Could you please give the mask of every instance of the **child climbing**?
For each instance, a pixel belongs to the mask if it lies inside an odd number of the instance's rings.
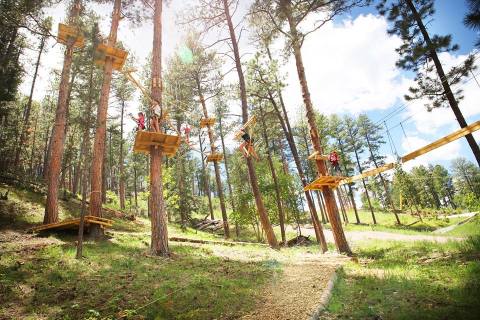
[[[340,172],[339,159],[339,157],[336,151],[334,149],[330,154],[328,159],[332,167],[335,172]]]
[[[248,158],[251,154],[256,160],[260,160],[254,149],[253,144],[253,140],[250,136],[244,129],[240,129],[241,135],[242,133],[241,138],[245,141],[240,145],[240,149],[245,157]]]
[[[136,131],[141,131],[145,130],[145,117],[142,111],[138,113],[138,118],[136,118],[132,115],[134,114],[130,114],[131,118],[137,123],[137,126]]]
[[[185,136],[185,141],[186,141],[188,145],[190,145],[190,141],[189,140],[190,136],[191,128],[188,123],[186,123],[183,125],[183,129]]]
[[[151,127],[152,131],[156,132],[160,132],[160,121],[162,118],[162,111],[160,105],[157,103],[155,103],[155,104],[152,108],[153,113],[151,119]]]

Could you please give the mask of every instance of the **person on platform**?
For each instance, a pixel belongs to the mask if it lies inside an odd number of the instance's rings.
[[[131,118],[137,123],[137,126],[136,131],[141,131],[145,130],[145,117],[142,111],[138,113],[138,118],[136,118],[132,115],[134,114],[130,114]]]
[[[328,158],[329,161],[334,171],[338,173],[340,172],[339,159],[339,157],[336,151],[334,149],[330,154]]]

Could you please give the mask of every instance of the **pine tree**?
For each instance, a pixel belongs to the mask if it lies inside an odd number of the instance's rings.
[[[474,30],[479,31],[480,29],[480,0],[467,0],[468,8],[469,6],[469,11],[465,17],[464,20],[465,25],[470,28]],[[478,47],[480,47],[480,38],[478,38],[476,44],[474,44]]]
[[[389,21],[394,22],[388,33],[397,35],[402,39],[403,43],[397,50],[401,57],[396,66],[416,73],[416,86],[409,89],[410,93],[405,96],[406,100],[419,99],[425,97],[431,101],[431,105],[426,107],[429,111],[446,105],[451,108],[461,128],[467,127],[467,123],[459,107],[459,101],[462,97],[461,90],[453,91],[452,86],[459,83],[474,67],[474,55],[469,56],[462,65],[454,67],[446,72],[437,54],[443,52],[453,52],[459,49],[458,45],[452,45],[451,35],[443,36],[435,35],[431,37],[424,22],[431,20],[435,12],[433,0],[397,0],[390,2],[382,0],[377,7],[381,15],[387,15]],[[480,148],[472,134],[465,136],[480,168]],[[431,74],[436,72],[437,76]]]

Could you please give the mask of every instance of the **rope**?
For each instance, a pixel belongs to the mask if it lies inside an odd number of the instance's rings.
[[[385,125],[389,142],[392,153],[394,153],[398,159],[398,153],[394,143],[389,131],[388,127],[385,121],[384,120],[384,125]]]
[[[402,122],[400,122],[400,125],[402,130],[407,142],[408,146],[410,150],[412,149],[408,138],[404,129]]]

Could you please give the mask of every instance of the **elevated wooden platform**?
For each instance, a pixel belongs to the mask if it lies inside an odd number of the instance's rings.
[[[329,157],[328,155],[322,155],[317,151],[315,151],[315,152],[311,154],[308,158],[310,160],[323,160],[327,161]]]
[[[85,43],[85,41],[82,33],[77,27],[64,24],[60,23],[58,27],[58,32],[57,41],[62,44],[67,45],[69,41],[70,41],[74,39],[75,41],[73,45],[75,47],[80,48],[84,47]]]
[[[215,120],[217,119],[213,118],[204,118],[202,119],[201,119],[200,123],[200,127],[203,128],[207,127],[212,126],[215,124]]]
[[[215,162],[222,161],[223,159],[223,154],[221,153],[212,153],[207,155],[207,162]]]
[[[49,230],[59,230],[78,229],[80,222],[80,217],[75,219],[71,219],[56,223],[45,224],[29,229],[28,232],[39,232]],[[108,219],[94,216],[87,215],[89,216],[85,216],[84,224],[86,229],[92,225],[99,225],[102,229],[110,227],[113,225],[113,220]]]
[[[102,43],[97,46],[96,51],[97,56],[95,62],[98,66],[103,66],[107,57],[113,58],[113,69],[118,71],[122,70],[128,55],[128,52],[121,49],[110,46],[104,43]]]
[[[252,126],[256,123],[256,116],[253,116],[240,128],[244,130],[247,129]],[[234,138],[234,139],[239,140],[241,139],[242,134],[240,130],[239,130],[235,133]]]
[[[305,191],[312,190],[320,190],[325,186],[332,188],[336,188],[340,183],[340,182],[346,178],[347,177],[337,176],[321,176],[317,179],[303,188]]]
[[[144,131],[138,131],[135,138],[134,149],[133,147],[134,152],[143,153],[150,153],[150,147],[153,146],[160,148],[163,153],[168,156],[174,156],[176,153],[181,143],[181,136],[169,135],[165,134],[156,132]]]

